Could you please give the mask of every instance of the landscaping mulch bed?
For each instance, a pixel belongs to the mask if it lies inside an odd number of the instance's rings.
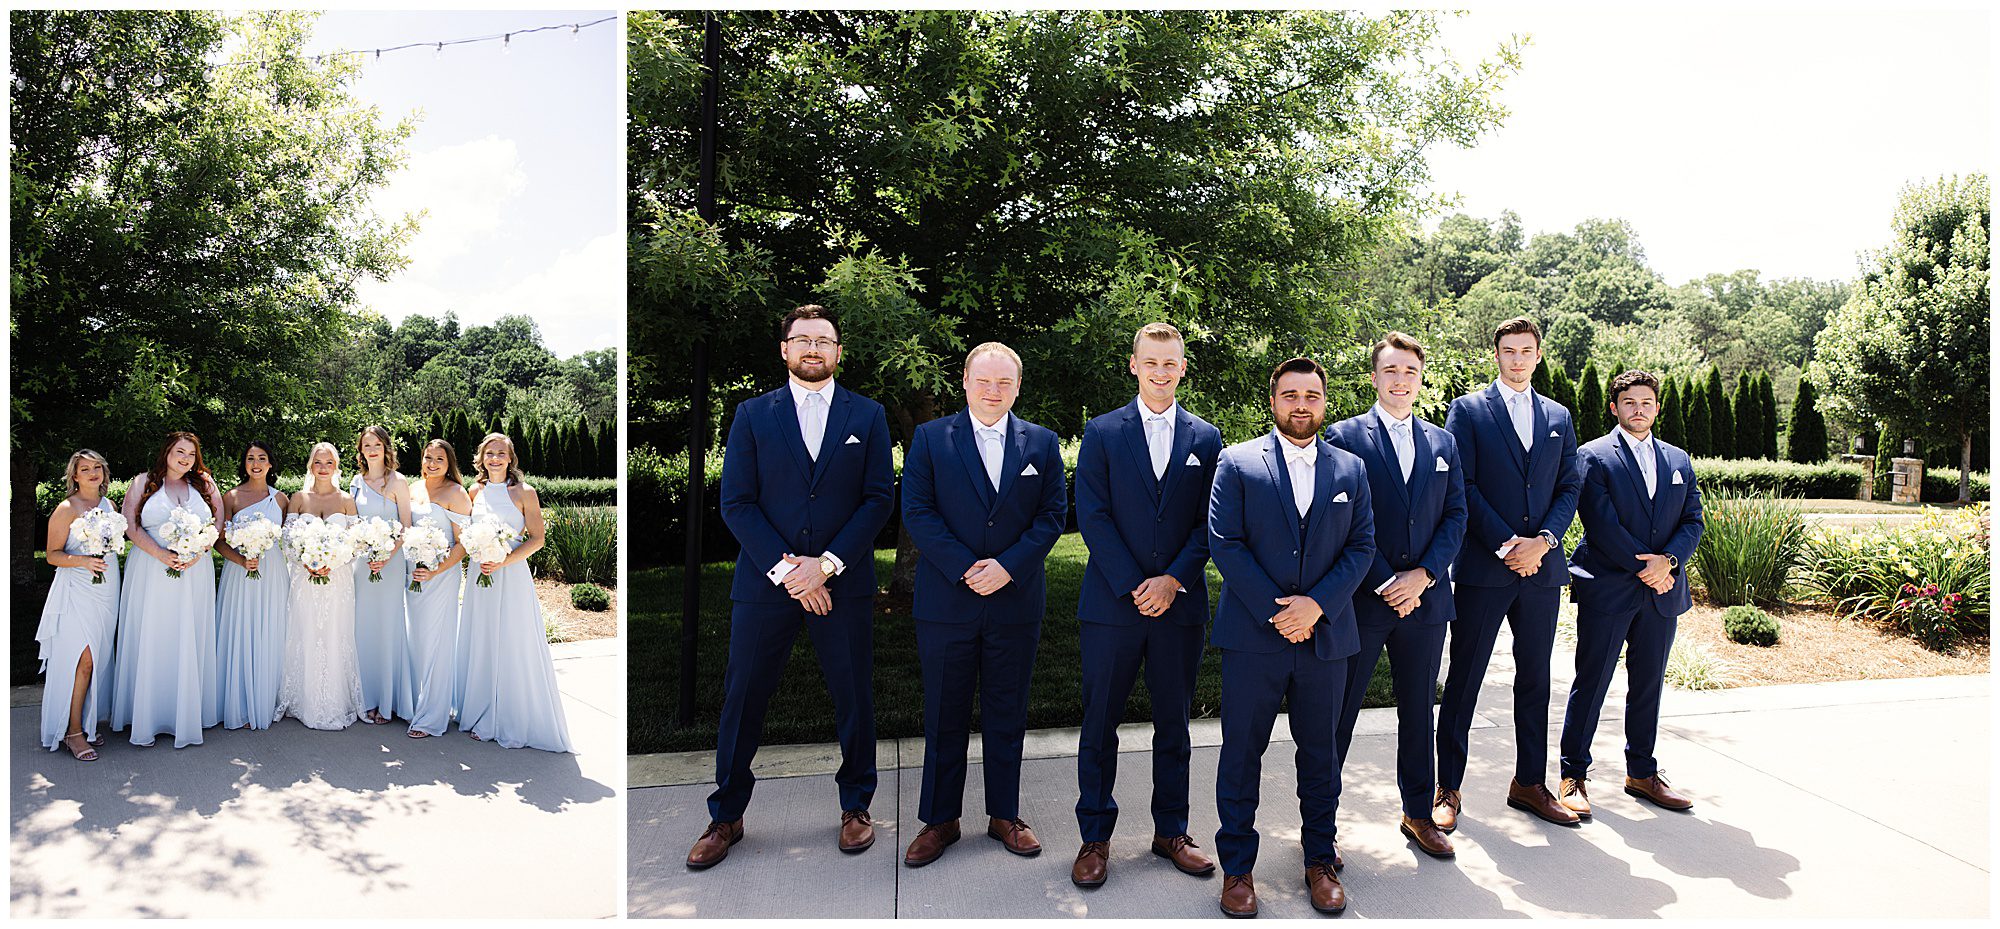
[[[619,595],[617,589],[605,588],[611,596],[611,607],[603,612],[582,611],[571,606],[570,585],[543,578],[535,578],[535,586],[545,619],[553,618],[561,632],[561,641],[569,642],[614,637],[617,633],[617,618],[619,606]]]
[[[1912,639],[1876,622],[1842,618],[1820,606],[1793,604],[1769,611],[1781,622],[1780,644],[1768,648],[1728,642],[1722,631],[1722,609],[1698,602],[1693,610],[1679,618],[1677,641],[1701,645],[1710,655],[1728,664],[1724,676],[1730,686],[1740,686],[1989,673],[1990,669],[1990,641],[1967,641],[1952,656],[1931,652]]]

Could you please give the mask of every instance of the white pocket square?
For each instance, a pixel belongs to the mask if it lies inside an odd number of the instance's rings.
[[[1435,458],[1435,464],[1434,471],[1441,472],[1449,471],[1450,467],[1447,461],[1441,457]]]
[[[1549,437],[1555,438],[1559,437],[1559,432],[1554,430],[1549,433]]]
[[[1333,503],[1345,503],[1349,502],[1348,494],[1344,491],[1342,491],[1335,496],[1331,501]]]
[[[1681,472],[1675,471],[1672,475],[1671,485],[1682,485],[1684,482]]]
[[[1033,464],[1029,463],[1022,472],[1020,476],[1033,476],[1039,473]]]
[[[1198,458],[1194,453],[1190,453],[1185,463],[1186,466],[1199,466],[1200,462]]]
[[[843,444],[860,444],[860,441],[856,435],[850,435]]]

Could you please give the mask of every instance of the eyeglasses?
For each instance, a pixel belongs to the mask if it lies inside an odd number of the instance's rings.
[[[784,339],[785,342],[801,349],[811,349],[823,351],[837,346],[841,343],[836,339],[820,337],[811,337],[800,336]]]

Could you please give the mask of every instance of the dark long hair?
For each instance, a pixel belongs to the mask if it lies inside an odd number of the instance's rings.
[[[250,479],[244,462],[250,449],[257,449],[262,451],[266,454],[269,465],[266,476],[267,483],[275,487],[278,470],[278,460],[272,446],[264,441],[254,439],[247,443],[243,455],[239,456],[237,463],[239,476],[244,481]]]
[[[441,449],[446,459],[446,475],[453,484],[462,486],[463,480],[457,461],[454,448],[449,442],[441,438],[434,438],[424,445],[425,450],[435,447]]]
[[[214,491],[215,483],[204,462],[199,438],[192,432],[176,431],[168,434],[163,444],[153,459],[139,503],[141,510],[153,494],[163,486],[167,469],[167,459],[171,449],[183,439],[194,444],[194,464],[185,477],[192,489],[206,496]]]

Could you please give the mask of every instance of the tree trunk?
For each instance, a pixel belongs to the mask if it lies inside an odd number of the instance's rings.
[[[33,553],[39,547],[36,490],[38,479],[35,457],[16,448],[10,474],[12,497],[10,519],[13,556],[10,563],[11,584],[17,590],[34,584],[35,576]]]
[[[1959,489],[1957,501],[1961,504],[1969,503],[1971,499],[1970,493],[1969,476],[1971,468],[1972,444],[1972,433],[1968,430],[1961,433],[1962,442],[1960,466]]]

